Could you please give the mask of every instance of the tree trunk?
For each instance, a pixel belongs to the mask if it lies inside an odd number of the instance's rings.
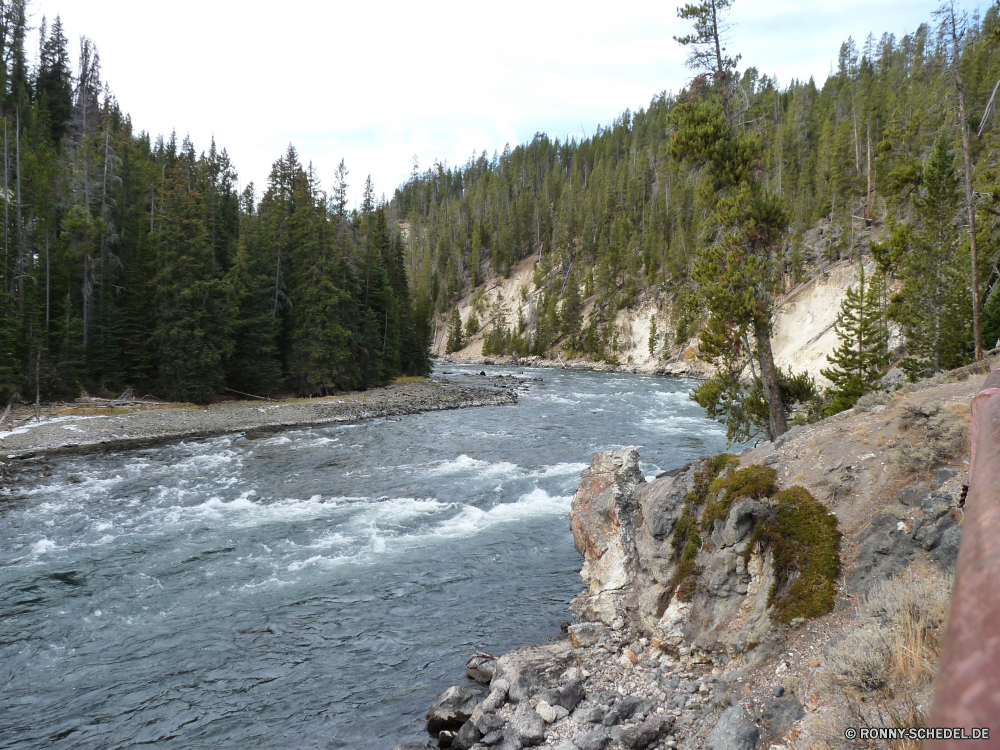
[[[767,439],[773,441],[788,430],[780,388],[777,369],[775,365],[767,326],[763,321],[754,320],[754,329],[763,395],[768,407],[769,415],[767,430]]]

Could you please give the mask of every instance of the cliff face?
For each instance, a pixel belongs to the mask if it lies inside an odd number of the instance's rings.
[[[820,371],[828,365],[826,355],[833,352],[838,342],[833,326],[847,288],[856,282],[858,264],[841,261],[816,271],[812,279],[794,288],[777,300],[773,345],[776,363],[781,367],[808,372],[821,384],[827,384]],[[680,376],[703,377],[711,374],[711,367],[698,359],[696,338],[676,346],[664,344],[664,333],[671,330],[672,309],[668,298],[643,298],[634,307],[619,310],[615,320],[620,333],[619,365],[613,365],[581,359],[569,359],[557,348],[551,359],[528,358],[522,363],[537,366],[564,366]],[[468,320],[478,294],[481,311],[478,316],[484,327],[469,339],[462,350],[447,356],[456,361],[481,362],[484,336],[489,330],[488,321],[489,311],[498,297],[503,299],[511,322],[516,321],[518,307],[522,308],[527,318],[537,302],[538,291],[533,287],[532,276],[536,257],[532,256],[511,269],[510,277],[491,279],[457,303],[463,323]],[[439,319],[431,352],[445,357],[448,321],[446,316]],[[651,320],[656,320],[658,336],[653,353],[648,349]],[[593,300],[588,300],[583,312],[585,320],[593,306]]]

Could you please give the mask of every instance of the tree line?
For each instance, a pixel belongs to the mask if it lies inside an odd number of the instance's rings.
[[[537,295],[508,310],[477,309],[476,326],[491,323],[492,351],[546,355],[555,348],[614,363],[623,333],[615,325],[615,311],[652,298],[669,311],[656,330],[669,354],[698,333],[701,355],[715,362],[721,374],[698,391],[704,405],[731,425],[733,438],[784,432],[790,410],[798,401],[823,414],[847,406],[873,385],[891,360],[899,360],[914,377],[967,363],[1000,340],[1000,235],[1000,152],[995,113],[1000,85],[1000,25],[997,5],[969,18],[948,3],[911,34],[847,41],[840,47],[835,71],[820,87],[811,79],[783,86],[725,50],[736,31],[725,27],[731,0],[705,0],[678,9],[692,31],[676,40],[691,52],[692,79],[679,94],[664,93],[589,137],[557,139],[539,133],[529,142],[489,156],[484,152],[453,168],[439,163],[413,175],[392,197],[391,216],[408,227],[407,263],[417,291],[456,334],[473,332],[450,312],[460,297],[532,257]],[[775,369],[769,343],[775,298],[840,259],[863,260],[876,267],[838,329],[854,356],[831,360],[834,388],[823,398],[805,378]],[[903,346],[888,352],[890,321],[902,329]],[[850,316],[862,316],[863,344]],[[591,306],[588,317],[580,316],[581,297]]]
[[[231,158],[213,142],[200,154],[189,139],[156,137],[136,129],[101,78],[100,58],[91,40],[82,37],[75,69],[60,19],[40,23],[38,65],[26,61],[28,0],[0,0],[0,113],[3,123],[3,245],[0,266],[0,400],[76,398],[82,389],[105,396],[126,392],[202,403],[230,390],[259,396],[287,391],[310,396],[382,384],[402,374],[420,375],[428,373],[429,310],[410,294],[403,242],[368,180],[358,209],[346,209],[347,170],[342,161],[330,193],[324,191],[312,165],[303,166],[293,146],[275,162],[261,196],[251,184],[241,191]]]

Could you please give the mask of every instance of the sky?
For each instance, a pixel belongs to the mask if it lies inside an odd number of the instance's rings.
[[[691,75],[684,65],[686,54],[671,38],[688,32],[688,23],[676,18],[677,1],[591,0],[556,1],[330,0],[172,0],[163,3],[128,0],[31,0],[31,26],[60,14],[75,62],[81,35],[90,37],[99,49],[103,77],[138,130],[191,137],[197,151],[207,150],[211,138],[232,157],[243,187],[252,181],[260,194],[272,164],[293,143],[303,163],[315,165],[322,185],[329,187],[341,158],[349,170],[350,197],[357,203],[369,174],[377,195],[391,196],[417,163],[421,171],[438,162],[461,166],[473,153],[497,151],[530,140],[537,131],[561,138],[592,135],[597,126],[609,124],[626,109],[639,110],[661,91],[679,91]],[[737,0],[732,8],[729,50],[786,86],[792,78],[826,80],[843,41],[852,35],[860,47],[868,33],[904,35],[930,19],[938,0]]]

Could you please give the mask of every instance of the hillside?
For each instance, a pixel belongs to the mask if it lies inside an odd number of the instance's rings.
[[[797,285],[778,299],[773,342],[776,363],[781,367],[806,372],[822,385],[829,385],[820,371],[829,366],[827,357],[839,343],[833,327],[848,287],[857,283],[857,264],[845,259],[828,265],[809,279]],[[658,331],[663,331],[675,314],[674,307],[668,299],[649,297],[633,307],[617,311],[615,324],[621,332],[621,348],[616,365],[583,356],[568,356],[557,345],[547,359],[535,357],[520,359],[533,365],[593,369],[617,369],[634,373],[702,376],[712,371],[711,365],[696,359],[697,338],[692,338],[676,346],[667,346],[661,335],[657,338],[655,351],[650,353],[649,344],[651,321],[655,319]],[[509,277],[494,278],[459,300],[456,305],[462,320],[467,322],[476,304],[480,310],[491,310],[499,296],[509,310],[526,309],[535,311],[544,292],[534,285],[532,278],[538,256],[533,256],[512,267]],[[483,355],[483,344],[492,327],[488,321],[454,353],[447,353],[448,336],[447,317],[439,317],[431,351],[450,360],[468,362],[496,361],[503,358]],[[596,297],[584,300],[583,318],[585,327],[594,311]]]

